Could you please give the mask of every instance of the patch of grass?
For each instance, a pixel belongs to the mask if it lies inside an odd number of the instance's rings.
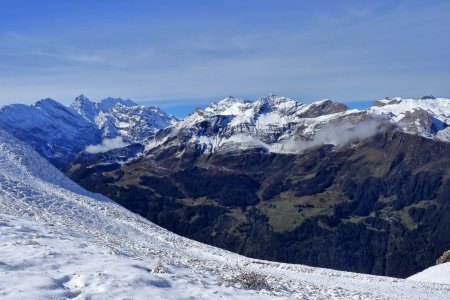
[[[348,158],[349,162],[355,163],[356,167],[359,164],[360,169],[366,169],[370,170],[374,177],[383,177],[389,170],[389,164],[386,164],[386,158],[385,154],[381,151],[371,148],[361,148]]]
[[[380,203],[387,204],[391,204],[397,199],[396,195],[391,195],[393,196],[385,197],[381,196],[378,198],[378,202]]]
[[[177,202],[185,206],[192,206],[190,207],[202,205],[213,206],[219,206],[219,205],[216,200],[213,200],[206,197],[200,197],[198,198],[188,198],[178,199]]]
[[[122,176],[121,180],[116,182],[115,184],[120,187],[135,186],[139,188],[149,188],[140,184],[140,178],[142,174],[136,173],[130,172],[132,173],[127,172]]]
[[[239,223],[247,223],[248,221],[247,216],[246,218],[245,212],[244,214],[240,208],[232,208],[234,209],[229,209],[229,213],[228,211],[227,215],[233,218]]]
[[[269,218],[269,223],[276,232],[292,231],[303,223],[306,219],[316,216],[333,214],[333,205],[347,200],[335,186],[332,186],[322,193],[310,196],[295,197],[294,192],[284,192],[268,201],[263,201],[257,205],[259,210]]]
[[[412,230],[417,229],[418,225],[412,218],[409,213],[409,209],[413,207],[420,208],[425,208],[434,202],[426,199],[415,204],[408,206],[404,207],[400,210],[394,210],[391,206],[387,206],[380,210],[380,216],[386,219],[390,219],[392,218],[402,223],[407,229]]]

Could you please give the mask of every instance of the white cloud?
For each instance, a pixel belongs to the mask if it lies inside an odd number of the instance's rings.
[[[274,151],[281,149],[282,151],[290,153],[297,153],[327,144],[335,145],[337,147],[341,147],[356,141],[368,138],[381,132],[386,129],[386,123],[383,123],[382,120],[376,119],[369,119],[353,124],[348,120],[338,123],[328,124],[321,128],[314,136],[312,140],[305,141],[303,140],[289,140],[279,145],[275,145]]]
[[[90,145],[86,147],[85,152],[92,154],[103,153],[107,152],[114,149],[122,148],[128,145],[123,141],[122,137],[114,137],[116,138],[108,139],[104,139],[101,144],[95,145]]]

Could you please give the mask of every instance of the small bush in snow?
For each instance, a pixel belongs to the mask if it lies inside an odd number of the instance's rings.
[[[267,289],[268,285],[265,276],[254,272],[241,270],[240,272],[233,277],[231,281],[234,283],[240,284],[243,288],[258,290]]]
[[[39,245],[39,243],[37,241],[33,240],[28,240],[26,243],[26,245]]]
[[[165,268],[159,260],[151,270],[152,273],[162,274],[167,272]]]

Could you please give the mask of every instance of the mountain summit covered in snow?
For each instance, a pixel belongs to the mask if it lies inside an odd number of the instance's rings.
[[[109,97],[97,103],[91,101],[83,95],[79,95],[70,106],[73,109],[86,120],[92,124],[95,124],[102,133],[104,138],[113,138],[117,136],[122,137],[125,142],[141,142],[153,136],[157,130],[167,127],[177,121],[175,117],[167,114],[155,106],[140,106],[132,101],[119,98],[115,98]]]
[[[450,100],[444,98],[424,97],[419,99],[406,99],[398,98],[377,100],[372,108],[364,110],[351,110],[344,104],[327,99],[308,104],[274,94],[252,101],[230,96],[203,109],[198,109],[183,120],[179,120],[154,106],[140,106],[130,100],[109,97],[99,102],[93,102],[83,95],[79,96],[67,107],[51,99],[44,99],[31,106],[19,104],[2,107],[0,111],[0,127],[22,140],[28,142],[39,152],[60,168],[68,166],[88,145],[99,145],[106,139],[120,138],[120,145],[126,145],[135,143],[144,144],[147,152],[156,153],[170,149],[175,150],[180,157],[185,153],[201,153],[206,154],[218,151],[233,151],[237,149],[259,148],[265,151],[281,153],[298,153],[307,148],[322,144],[340,144],[375,134],[389,123],[406,132],[442,141],[450,141],[449,120]]]
[[[148,153],[155,154],[176,151],[181,158],[185,153],[210,154],[216,151],[231,151],[255,148],[277,153],[299,153],[305,149],[325,144],[338,145],[371,136],[383,130],[387,126],[393,126],[402,131],[441,141],[449,142],[450,106],[450,99],[440,98],[403,99],[399,98],[378,100],[373,107],[364,110],[350,109],[344,104],[327,99],[308,104],[274,94],[251,101],[231,96],[210,105],[204,109],[198,109],[186,118],[159,132],[154,138],[147,141],[146,149]]]

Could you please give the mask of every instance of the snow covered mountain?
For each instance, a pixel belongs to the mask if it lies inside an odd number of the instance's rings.
[[[105,197],[88,192],[72,182],[32,149],[5,132],[0,130],[0,251],[0,295],[9,299],[88,298],[104,299],[119,298],[144,299],[150,295],[156,298],[179,298],[192,297],[197,299],[226,298],[237,298],[248,299],[259,298],[366,299],[444,299],[450,297],[449,285],[425,283],[301,266],[270,262],[247,258],[177,236],[126,210]]]
[[[10,133],[19,139],[27,143],[58,167],[63,167],[72,161],[77,153],[84,150],[85,147],[90,144],[99,144],[102,140],[102,133],[84,119],[74,110],[61,104],[54,100],[50,99],[45,99],[39,101],[32,105],[17,104],[5,106],[0,109],[0,128]]]
[[[117,136],[121,136],[125,142],[132,143],[142,142],[147,139],[153,136],[159,129],[167,127],[178,120],[173,116],[169,115],[162,111],[158,107],[152,106],[140,106],[130,100],[124,100],[120,98],[107,98],[97,103],[91,101],[83,95],[79,95],[70,106],[72,108],[86,120],[91,123],[96,125],[102,132],[103,137],[108,138],[113,138]]]
[[[125,143],[141,143],[154,135],[156,131],[169,125],[177,119],[172,116],[168,115],[156,107],[139,106],[130,100],[123,100],[119,98],[107,98],[98,103],[93,102],[81,95],[68,107],[61,104],[51,99],[44,99],[30,106],[19,104],[5,106],[0,109],[0,127],[31,146],[58,167],[62,168],[66,166],[82,151],[89,145],[99,145],[103,139],[109,139],[121,136]]]
[[[212,104],[203,110],[199,109],[180,122],[161,132],[154,139],[149,141],[146,149],[150,151],[159,148],[162,144],[164,148],[180,146],[185,152],[204,153],[210,153],[220,150],[227,151],[234,148],[251,148],[256,147],[268,149],[277,152],[291,152],[296,140],[309,139],[320,128],[326,124],[344,118],[350,114],[356,115],[357,111],[350,110],[343,104],[327,100],[320,101],[307,105],[285,97],[271,94],[253,102],[234,97],[230,97]]]
[[[66,167],[86,146],[100,144],[103,139],[122,138],[125,145],[131,143],[146,143],[146,149],[148,153],[160,154],[170,149],[179,156],[186,154],[208,154],[218,151],[234,151],[238,149],[259,148],[265,151],[281,153],[298,153],[306,148],[321,144],[334,144],[347,143],[355,138],[363,138],[376,133],[389,123],[406,132],[442,141],[450,141],[450,100],[443,98],[424,97],[420,99],[405,99],[399,98],[378,100],[373,107],[366,110],[350,110],[346,105],[328,100],[323,100],[308,105],[288,98],[272,94],[252,102],[234,97],[230,97],[212,104],[203,110],[199,109],[181,121],[153,106],[147,107],[138,105],[132,101],[119,98],[107,98],[97,103],[80,94],[68,108],[51,99],[42,100],[31,106],[18,104],[5,106],[0,111],[0,127],[29,144],[58,167]],[[157,134],[160,129],[165,129]]]
[[[366,111],[369,113],[386,116],[393,122],[399,126],[403,131],[429,138],[447,142],[450,142],[450,99],[444,98],[435,98],[432,96],[426,96],[419,99],[408,98],[404,99],[397,97],[392,99],[386,98],[375,102],[375,106],[371,107]]]
[[[233,97],[228,97],[203,109],[199,109],[183,120],[162,131],[147,143],[146,149],[148,153],[159,154],[169,149],[177,149],[179,157],[186,153],[209,154],[218,151],[227,151],[239,149],[258,148],[277,153],[297,153],[309,147],[324,144],[332,144],[337,145],[373,135],[387,126],[394,126],[403,131],[442,141],[450,142],[450,99],[426,97],[419,99],[403,99],[399,98],[378,100],[373,107],[366,110],[351,110],[344,104],[327,100],[306,104],[281,96],[270,94],[253,102]]]

